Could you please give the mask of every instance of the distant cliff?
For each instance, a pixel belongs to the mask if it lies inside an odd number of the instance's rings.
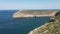
[[[55,16],[55,14],[59,11],[51,10],[21,10],[23,11],[19,11],[13,14],[13,18],[19,18],[30,17],[42,17],[51,16]]]

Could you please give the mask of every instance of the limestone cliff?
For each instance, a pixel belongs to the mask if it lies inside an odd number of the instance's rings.
[[[55,14],[59,11],[47,10],[46,11],[40,10],[26,10],[22,11],[19,11],[13,14],[13,18],[18,18],[29,17],[42,17],[51,16],[55,16]]]

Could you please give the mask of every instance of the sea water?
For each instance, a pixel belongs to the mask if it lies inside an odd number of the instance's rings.
[[[15,19],[13,18],[13,14],[19,10],[0,10],[0,34],[27,34],[34,29],[41,26],[42,25],[43,25],[48,22],[49,22],[50,17],[40,17],[36,18],[38,17],[34,18],[19,18]]]

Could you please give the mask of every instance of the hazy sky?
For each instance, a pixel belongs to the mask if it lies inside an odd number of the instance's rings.
[[[0,0],[0,9],[60,9],[60,0]]]

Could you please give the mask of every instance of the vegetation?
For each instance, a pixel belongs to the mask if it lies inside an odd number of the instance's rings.
[[[25,14],[36,15],[46,15],[51,14],[57,11],[55,10],[23,10],[19,13]]]

